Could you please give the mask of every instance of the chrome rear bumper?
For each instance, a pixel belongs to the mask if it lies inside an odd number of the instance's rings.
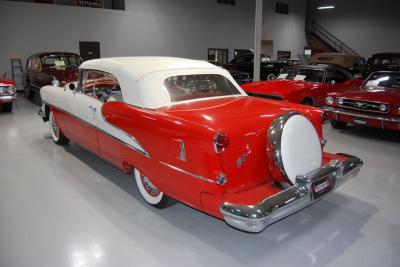
[[[358,157],[351,156],[347,159],[342,161],[333,161],[329,164],[309,173],[306,175],[298,176],[296,180],[296,184],[274,195],[267,198],[255,205],[244,205],[229,203],[225,203],[220,206],[220,211],[223,215],[226,223],[235,228],[248,232],[261,232],[269,225],[277,221],[298,211],[320,199],[311,187],[323,181],[329,181],[327,189],[329,189],[328,193],[332,191],[346,181],[351,178],[357,175],[363,163]],[[326,196],[325,192],[321,197]]]

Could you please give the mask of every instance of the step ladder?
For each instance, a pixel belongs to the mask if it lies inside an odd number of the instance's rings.
[[[24,72],[20,57],[12,57],[10,58],[11,66],[12,78],[16,83],[17,90],[24,90],[23,85]]]

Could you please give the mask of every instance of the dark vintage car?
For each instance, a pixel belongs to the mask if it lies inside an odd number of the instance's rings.
[[[39,92],[40,88],[46,85],[51,85],[62,86],[69,82],[76,81],[78,78],[78,68],[82,62],[82,60],[80,56],[74,53],[60,52],[48,52],[46,53],[40,53],[32,55],[28,58],[26,65],[26,70],[24,82],[25,91],[27,96],[32,97],[35,92]]]
[[[332,127],[336,129],[343,129],[349,124],[356,124],[376,128],[396,130],[400,130],[400,71],[382,71],[372,73],[364,82],[361,86],[348,90],[329,94],[326,98],[326,103],[324,109],[327,115],[326,118],[330,119]]]
[[[227,70],[229,71],[231,75],[239,85],[252,81],[249,74],[248,73],[235,70]],[[219,67],[224,68],[224,65],[216,61],[211,61],[211,60],[207,62]]]
[[[253,96],[278,100],[312,106],[319,106],[324,103],[327,92],[334,92],[358,86],[362,83],[362,80],[356,79],[352,79],[352,75],[344,69],[328,65],[301,65],[290,70],[286,73],[281,73],[275,81],[262,81],[244,84],[242,87],[248,95]]]
[[[349,54],[343,53],[321,53],[312,56],[309,62],[310,65],[327,64],[343,68],[350,72],[352,75],[361,77],[365,70],[366,62],[364,58],[358,55]]]
[[[400,53],[377,53],[368,58],[366,68],[363,76],[366,78],[373,72],[380,71],[400,71]]]
[[[261,55],[260,74],[260,80],[273,80],[283,71],[287,69],[291,66],[292,62],[288,61],[273,61],[269,56],[265,55]],[[249,74],[251,79],[253,78],[254,62],[254,54],[246,54],[248,55],[243,55],[236,57],[230,61],[231,62],[223,67],[229,70],[235,70],[247,73]]]

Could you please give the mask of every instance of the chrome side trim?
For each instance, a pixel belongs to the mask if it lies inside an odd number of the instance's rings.
[[[363,118],[372,119],[390,122],[400,123],[400,116],[399,118],[395,117],[388,117],[377,115],[367,114],[363,114],[349,111],[341,109],[337,109],[332,107],[328,107],[326,106],[322,108],[325,112],[331,112],[335,114],[335,117],[337,121],[338,119],[338,114],[347,115]]]
[[[216,181],[202,176],[200,175],[195,174],[188,171],[182,169],[170,164],[161,161],[158,163],[160,163],[172,169],[180,172],[193,177],[197,179],[199,179],[208,182],[213,183],[217,183]]]
[[[48,102],[42,102],[49,106],[59,110],[67,114],[77,120],[89,126],[90,127],[94,128],[112,138],[117,141],[123,145],[127,146],[128,148],[132,149],[149,158],[151,158],[150,154],[149,154],[137,140],[136,138],[123,131],[119,129],[118,130],[126,135],[134,141],[141,147],[144,149],[142,150],[141,150],[112,135],[92,124],[86,121],[63,109],[59,108],[47,103]]]
[[[296,184],[276,194],[269,197],[254,205],[244,205],[224,202],[219,208],[226,222],[233,227],[247,232],[251,232],[255,233],[264,230],[269,225],[302,209],[314,203],[322,197],[327,195],[346,181],[357,175],[363,163],[359,158],[352,156],[344,161],[334,161],[327,165],[313,171],[305,175],[299,175],[296,179]],[[330,189],[324,194],[320,195],[315,200],[312,186],[313,184],[318,182],[327,184],[323,190]]]
[[[282,159],[281,148],[281,139],[284,126],[286,123],[292,116],[297,115],[301,115],[300,113],[294,112],[290,112],[279,116],[273,121],[268,131],[268,135],[270,144],[272,145],[274,158],[274,162],[282,174],[286,177],[287,177],[286,171],[285,171]]]

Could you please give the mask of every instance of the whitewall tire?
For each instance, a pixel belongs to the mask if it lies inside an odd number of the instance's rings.
[[[174,202],[171,198],[167,196],[154,185],[149,178],[142,174],[138,169],[134,169],[134,175],[136,183],[136,184],[141,195],[146,202],[151,205],[155,207],[160,209],[165,208],[173,204],[174,204]]]
[[[61,145],[65,145],[69,143],[69,140],[64,136],[55,119],[52,111],[50,111],[49,117],[49,121],[50,133],[53,141],[57,144]]]

